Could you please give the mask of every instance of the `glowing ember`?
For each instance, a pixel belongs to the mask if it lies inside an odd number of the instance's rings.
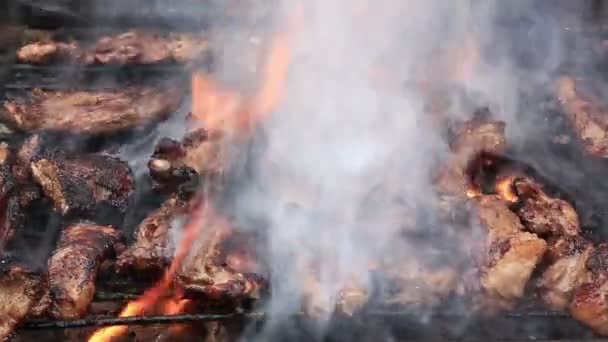
[[[481,196],[481,192],[478,189],[470,188],[466,191],[466,196],[469,198],[473,198]]]
[[[497,182],[495,188],[497,193],[504,199],[510,202],[517,202],[518,198],[514,191],[513,187],[514,177],[508,177]]]

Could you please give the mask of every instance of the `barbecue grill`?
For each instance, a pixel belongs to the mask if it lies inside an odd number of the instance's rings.
[[[493,319],[464,315],[461,309],[452,314],[449,309],[436,308],[423,323],[409,310],[381,307],[371,308],[353,317],[338,317],[333,320],[326,339],[332,341],[368,340],[375,341],[392,336],[399,339],[458,340],[561,341],[608,341],[594,336],[592,332],[571,318],[567,313],[544,311],[540,305],[527,305]],[[168,339],[163,334],[170,325],[190,324],[195,334],[197,327],[208,328],[209,322],[222,322],[234,337],[240,332],[260,329],[271,318],[258,307],[240,312],[228,312],[221,308],[209,308],[195,314],[117,317],[116,312],[129,300],[135,299],[148,284],[105,278],[103,274],[91,314],[83,319],[71,320],[34,319],[22,324],[13,341],[30,341],[36,339],[50,341],[85,340],[96,327],[122,325],[131,327],[125,341],[163,341]],[[204,2],[196,0],[178,1],[126,1],[128,6],[112,6],[111,1],[101,6],[79,5],[75,2],[19,0],[6,2],[4,9],[9,21],[21,25],[21,29],[45,28],[60,29],[64,34],[82,37],[99,34],[100,29],[97,23],[103,23],[104,30],[119,30],[124,27],[145,26],[168,29],[200,29],[207,26],[210,20],[217,22],[220,10],[193,4]],[[561,196],[570,199],[581,216],[582,224],[587,230],[599,234],[608,217],[597,205],[608,202],[608,185],[592,183],[608,171],[608,163],[584,157],[579,148],[571,144],[555,143],[553,137],[565,135],[567,130],[559,115],[551,115],[557,109],[552,99],[538,105],[538,109],[546,114],[547,119],[539,122],[539,134],[527,137],[509,154],[512,160],[504,162],[525,169],[529,175],[542,168],[544,174],[536,173],[535,177],[546,179]],[[63,89],[67,87],[96,88],[112,87],[117,83],[140,83],[168,77],[181,78],[186,82],[191,72],[176,65],[81,66],[54,65],[37,66],[14,63],[15,49],[20,40],[16,39],[5,45],[0,57],[0,74],[3,93],[17,92],[34,88]],[[310,319],[302,314],[295,314],[277,339],[309,340],[317,337],[310,327]],[[146,185],[139,187],[137,197],[138,206],[127,220],[138,223],[148,210],[152,201],[154,206],[159,201],[149,200],[150,190]],[[593,41],[608,34],[608,29],[595,25],[570,31],[573,37]],[[564,164],[579,166],[582,174],[593,175],[585,180],[559,168]],[[222,24],[241,18],[239,11],[222,11]],[[555,167],[547,167],[544,151],[549,151]],[[9,131],[1,137],[14,140],[16,135]],[[269,14],[256,12],[256,20]],[[522,146],[537,146],[533,151]],[[197,340],[197,336],[188,336],[189,340]],[[155,139],[148,136],[137,139]],[[125,236],[131,235],[127,228]]]

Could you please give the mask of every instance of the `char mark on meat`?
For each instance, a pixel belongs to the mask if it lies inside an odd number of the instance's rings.
[[[505,127],[505,123],[501,121],[494,121],[489,119],[487,112],[484,116],[480,114],[468,121],[454,124],[451,131],[452,138],[450,144],[451,153],[448,159],[435,176],[434,182],[436,191],[443,197],[449,197],[464,198],[471,185],[468,173],[468,169],[472,161],[479,155],[483,153],[488,153],[498,155],[503,154],[506,146],[506,142],[504,133]]]
[[[132,275],[151,274],[158,275],[169,263],[171,259],[173,250],[171,240],[173,235],[178,233],[171,230],[179,229],[179,219],[182,215],[186,215],[192,207],[191,203],[174,195],[165,201],[159,209],[153,212],[141,222],[135,233],[134,242],[131,246],[118,256],[116,264],[116,268],[119,273]]]
[[[604,336],[608,336],[608,244],[602,243],[592,250],[586,261],[586,268],[588,273],[585,277],[582,284],[574,292],[573,299],[569,306],[570,311],[573,317],[591,328],[597,333]]]
[[[517,300],[522,297],[533,272],[541,260],[547,248],[547,243],[536,235],[526,232],[519,219],[508,207],[506,203],[498,196],[487,195],[478,197],[472,200],[475,210],[472,211],[477,215],[477,221],[483,231],[485,238],[481,245],[472,251],[480,283],[472,287],[474,300],[480,309],[493,314],[513,307]]]
[[[37,157],[31,162],[31,168],[34,178],[42,187],[45,194],[52,199],[57,211],[64,215],[75,213],[90,215],[95,213],[98,205],[107,204],[113,209],[121,213],[125,213],[131,200],[134,189],[134,180],[128,164],[116,158],[102,154],[86,154],[71,156],[67,156],[59,152]]]
[[[221,150],[221,146],[218,137],[202,129],[200,129],[187,134],[181,142],[166,138],[162,139],[158,144],[148,164],[149,170],[157,188],[166,191],[188,192],[197,189],[197,183],[200,178],[204,177],[212,182],[223,173],[222,164],[223,160],[220,156]]]
[[[120,232],[112,226],[104,226],[87,223],[79,223],[67,227],[62,233],[56,250],[49,260],[49,278],[51,305],[51,313],[54,317],[62,319],[71,319],[81,317],[85,314],[94,295],[96,286],[95,282],[99,266],[103,261],[123,248]]]
[[[17,52],[17,58],[21,63],[38,64],[46,64],[58,61],[66,61],[78,64],[111,64],[115,65],[138,64],[154,64],[171,62],[188,63],[208,58],[209,50],[207,40],[202,37],[193,34],[185,33],[158,34],[139,30],[133,30],[125,32],[101,37],[90,46],[76,42],[67,42],[51,41],[30,43],[20,48]]]
[[[584,89],[583,80],[576,80],[570,76],[563,76],[558,80],[557,89],[557,97],[565,113],[576,136],[583,147],[589,154],[604,158],[608,156],[608,119],[607,110],[600,100],[600,96],[594,96],[592,89]]]
[[[29,316],[43,310],[43,307],[38,307],[46,292],[47,284],[45,276],[30,270],[27,267],[3,260],[0,269],[0,340],[4,341],[9,339],[17,326]]]
[[[567,202],[558,198],[549,197],[542,189],[540,185],[528,178],[517,178],[514,182],[514,186],[515,192],[521,204],[517,213],[526,228],[532,232],[543,235],[550,234],[556,236],[577,236],[580,232],[580,225],[578,215],[572,206]]]
[[[176,87],[139,87],[133,86],[118,90],[65,91],[34,90],[26,97],[15,97],[5,101],[2,115],[7,122],[22,130],[31,132],[48,130],[78,134],[108,134],[140,127],[164,119],[178,108],[182,98],[180,89]]]
[[[546,306],[553,310],[562,310],[568,307],[572,299],[574,291],[582,284],[588,280],[590,274],[587,268],[586,264],[592,252],[593,248],[592,244],[586,241],[581,236],[565,236],[550,240],[549,248],[546,257],[549,264],[547,268],[542,273],[538,282],[538,290]]]

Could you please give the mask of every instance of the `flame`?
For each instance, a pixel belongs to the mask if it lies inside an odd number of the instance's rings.
[[[509,177],[500,180],[496,183],[495,188],[496,192],[505,200],[511,202],[518,202],[518,197],[515,193],[513,188],[513,184],[516,177]]]
[[[207,206],[200,206],[193,211],[189,221],[184,230],[184,236],[181,240],[169,269],[165,272],[161,281],[152,288],[147,291],[139,298],[134,301],[129,302],[119,315],[119,317],[128,317],[142,315],[153,308],[165,294],[171,286],[173,277],[190,249],[196,237],[203,226],[203,211],[208,210]],[[98,330],[89,338],[88,342],[109,342],[115,337],[125,334],[128,330],[128,326],[110,326]]]
[[[466,192],[466,196],[469,198],[473,198],[478,197],[482,195],[480,191],[478,189],[474,188],[468,188]]]

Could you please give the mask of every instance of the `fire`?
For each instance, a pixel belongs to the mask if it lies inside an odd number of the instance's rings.
[[[466,196],[469,198],[473,198],[481,196],[481,192],[478,189],[474,188],[468,188],[466,192]]]
[[[221,88],[216,82],[200,73],[195,72],[192,77],[192,113],[194,118],[204,127],[212,132],[241,131],[250,127],[254,123],[266,117],[277,105],[284,89],[290,58],[289,42],[293,33],[300,23],[302,9],[298,7],[295,15],[287,20],[288,26],[286,30],[275,35],[265,64],[261,74],[261,83],[255,95],[248,99],[244,99],[238,92]],[[161,311],[166,314],[176,314],[183,311],[189,301],[175,297],[168,301],[162,302],[162,298],[172,286],[172,281],[177,271],[181,266],[205,224],[204,217],[212,217],[214,214],[209,204],[198,207],[193,211],[171,264],[159,282],[136,300],[128,303],[119,316],[126,317],[145,314],[161,304]],[[122,335],[128,331],[128,326],[113,326],[99,329],[89,338],[89,342],[109,342],[115,337]],[[210,201],[205,198],[205,204]]]
[[[518,197],[515,193],[513,187],[515,177],[508,177],[498,181],[495,186],[496,192],[504,199],[510,202],[518,202]]]

